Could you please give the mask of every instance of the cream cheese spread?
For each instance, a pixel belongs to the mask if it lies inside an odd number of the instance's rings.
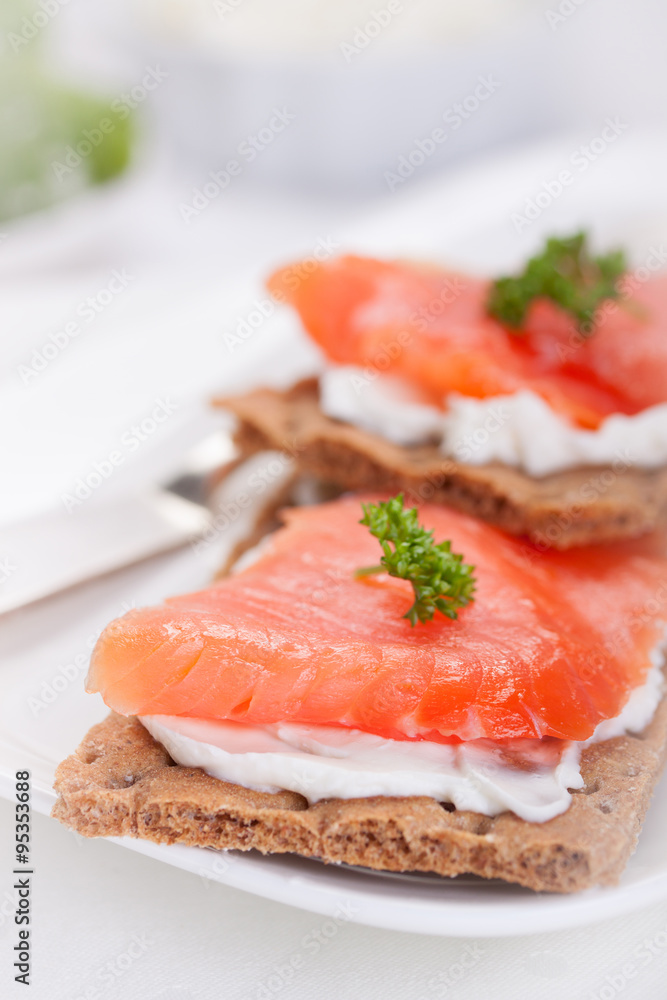
[[[451,394],[444,399],[442,409],[426,404],[408,381],[398,376],[382,374],[353,366],[332,366],[320,376],[320,405],[326,415],[352,424],[400,445],[416,445],[431,440],[439,441],[442,453],[461,462],[478,465],[496,462],[517,467],[536,477],[587,465],[611,466],[616,469],[659,467],[667,463],[667,403],[659,404],[633,415],[612,414],[595,430],[582,430],[552,410],[546,401],[530,390],[522,390],[514,394],[481,399]]]
[[[480,399],[451,394],[447,399],[447,410],[444,415],[441,451],[469,464],[485,464],[495,462],[518,467],[536,477],[587,465],[610,466],[618,472],[633,466],[650,469],[667,464],[667,403],[659,404],[633,415],[613,414],[607,417],[596,430],[584,430],[573,425],[551,409],[547,402],[531,391],[523,390],[517,394]]]
[[[415,445],[433,437],[440,439],[443,432],[443,411],[434,406],[424,403],[421,394],[405,379],[392,375],[376,375],[370,378],[364,369],[348,366],[337,366],[326,369],[320,377],[320,405],[323,412],[332,418],[344,421],[372,433],[376,433],[394,443],[402,445]]]

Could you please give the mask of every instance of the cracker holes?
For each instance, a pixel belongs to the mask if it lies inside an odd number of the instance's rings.
[[[583,795],[587,796],[598,792],[600,787],[599,782],[596,781],[588,785],[586,785],[580,789],[573,789],[571,794],[576,794]]]
[[[493,821],[491,817],[484,816],[477,821],[474,829],[472,832],[479,836],[483,836],[487,834],[493,825]]]

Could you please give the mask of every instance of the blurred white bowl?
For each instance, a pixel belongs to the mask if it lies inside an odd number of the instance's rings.
[[[378,0],[368,16],[360,15],[343,32],[337,23],[308,44],[307,33],[282,32],[271,48],[269,26],[252,36],[249,23],[245,35],[237,29],[245,1],[253,9],[250,0],[217,1],[230,11],[222,16],[226,34],[210,22],[212,5],[207,3],[207,21],[202,22],[201,4],[183,8],[180,3],[159,6],[160,18],[151,17],[129,33],[145,65],[158,64],[169,76],[150,98],[162,138],[193,182],[209,182],[209,173],[222,171],[231,160],[238,163],[243,174],[303,190],[366,194],[387,192],[459,156],[547,130],[556,123],[549,102],[549,39],[539,15],[525,8],[524,0],[495,4],[496,23],[476,30],[458,11],[460,25],[428,33],[428,19],[417,23],[404,0]],[[268,141],[276,108],[294,117]],[[437,15],[448,9],[455,21],[457,6],[441,2]],[[240,36],[255,38],[257,45],[242,44]],[[484,0],[476,0],[477,9],[490,7]],[[506,14],[498,20],[498,8]]]

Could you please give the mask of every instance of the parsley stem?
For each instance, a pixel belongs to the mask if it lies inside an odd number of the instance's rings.
[[[356,578],[379,573],[386,572],[386,567],[379,565],[369,566],[360,568],[355,571],[354,575]]]

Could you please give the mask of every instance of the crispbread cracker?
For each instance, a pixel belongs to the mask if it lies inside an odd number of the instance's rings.
[[[615,467],[586,467],[535,479],[511,467],[496,464],[480,466],[461,464],[443,456],[436,445],[403,447],[348,424],[326,417],[320,409],[317,380],[306,380],[285,393],[263,388],[238,397],[215,400],[217,404],[231,410],[239,420],[237,443],[247,452],[267,448],[280,449],[292,455],[303,470],[351,490],[405,491],[410,499],[445,503],[483,519],[515,535],[527,535],[540,547],[565,548],[635,536],[651,530],[667,517],[667,467],[651,471],[634,468],[620,457]]]
[[[466,873],[518,883],[531,889],[564,893],[616,883],[635,844],[653,790],[664,763],[667,749],[667,699],[663,699],[650,726],[639,736],[628,735],[588,747],[581,758],[585,789],[574,793],[568,811],[545,823],[529,823],[508,812],[494,818],[452,808],[425,797],[328,800],[309,806],[305,798],[294,792],[261,793],[213,778],[201,770],[177,766],[137,719],[112,714],[90,731],[77,750],[57,770],[55,784],[59,797],[52,815],[84,836],[136,836],[160,843],[279,853],[292,852],[329,862],[341,862],[381,870],[434,872],[446,876]]]

